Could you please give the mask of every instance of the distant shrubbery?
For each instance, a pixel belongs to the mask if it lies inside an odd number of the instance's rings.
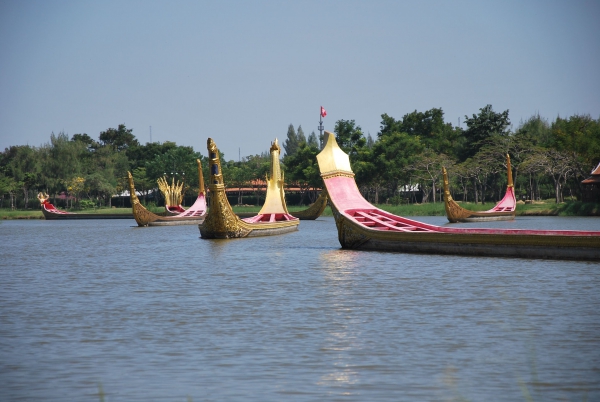
[[[600,121],[587,116],[575,115],[565,119],[557,117],[552,123],[538,115],[520,123],[515,132],[511,130],[508,110],[498,113],[488,104],[471,117],[465,116],[465,128],[446,123],[442,109],[436,108],[423,112],[414,111],[397,120],[386,114],[382,115],[381,128],[375,138],[364,134],[354,120],[340,120],[335,123],[334,131],[339,145],[349,156],[359,189],[370,202],[400,205],[442,201],[442,165],[448,169],[452,198],[461,201],[470,201],[478,204],[497,201],[503,196],[506,186],[506,153],[510,154],[516,193],[519,199],[537,200],[552,197],[558,204],[566,196],[572,199],[581,199],[580,183],[600,161]],[[162,175],[184,181],[187,194],[192,197],[197,193],[198,179],[196,159],[202,159],[205,179],[209,178],[207,160],[191,147],[178,146],[173,142],[139,144],[133,133],[123,124],[100,133],[97,141],[86,134],[76,134],[69,138],[65,133],[51,134],[49,142],[39,147],[15,144],[0,154],[0,207],[29,208],[37,206],[36,194],[41,191],[49,194],[54,204],[60,197],[66,205],[83,208],[111,206],[113,196],[128,190],[127,171],[131,171],[142,202],[162,205],[156,182]],[[315,200],[322,183],[316,157],[324,141],[312,132],[307,138],[299,125],[297,130],[290,124],[283,147],[282,167],[287,185],[298,189],[290,197],[289,205],[307,204]],[[237,161],[221,159],[226,186],[238,195],[229,194],[233,205],[264,201],[264,189],[258,185],[269,171],[269,156],[266,152],[260,155],[248,156]]]

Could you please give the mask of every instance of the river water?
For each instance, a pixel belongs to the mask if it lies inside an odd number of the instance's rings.
[[[599,263],[404,254],[340,250],[333,218],[326,217],[313,221],[302,221],[298,232],[274,237],[228,240],[200,240],[197,226],[137,228],[133,220],[9,221],[0,222],[0,400],[5,401],[530,401],[600,401],[600,268]],[[474,226],[541,228],[600,229],[599,218],[532,217]],[[415,218],[439,225],[447,223],[445,217]]]

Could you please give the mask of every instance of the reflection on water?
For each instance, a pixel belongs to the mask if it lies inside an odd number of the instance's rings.
[[[600,304],[598,263],[384,253],[340,250],[333,218],[322,218],[316,221],[302,221],[299,231],[276,237],[203,241],[196,226],[138,228],[133,221],[6,221],[0,224],[2,279],[0,290],[0,385],[2,400],[21,401],[99,400],[98,383],[109,401],[188,400],[326,400],[372,401],[425,400],[600,400]],[[556,228],[598,230],[600,220],[556,217],[486,223],[488,227]],[[436,225],[446,225],[445,217],[418,218]]]
[[[358,373],[354,371],[349,370],[347,371],[340,371],[323,375],[317,385],[330,386],[336,387],[337,386],[342,386],[348,384],[354,384],[358,382]],[[342,395],[351,395],[351,393],[349,392]]]

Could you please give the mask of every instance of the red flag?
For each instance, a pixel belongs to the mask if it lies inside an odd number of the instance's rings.
[[[320,113],[322,117],[325,117],[327,114],[326,110],[321,106],[321,111]]]

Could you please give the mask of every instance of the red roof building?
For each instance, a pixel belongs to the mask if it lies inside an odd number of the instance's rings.
[[[582,202],[593,202],[600,203],[600,162],[597,167],[591,172],[591,176],[581,182],[582,186]]]

